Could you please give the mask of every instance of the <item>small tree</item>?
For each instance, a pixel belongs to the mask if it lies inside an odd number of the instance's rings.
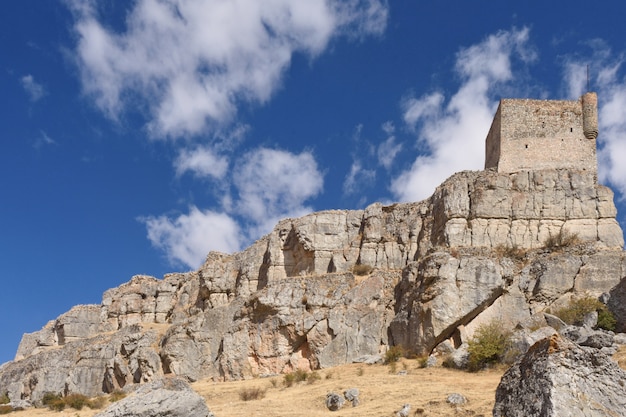
[[[510,342],[510,333],[503,330],[501,324],[493,321],[491,323],[482,325],[478,327],[473,337],[468,343],[468,369],[471,371],[477,371],[489,364],[502,361],[503,355]]]
[[[554,311],[554,315],[555,315],[562,319],[565,323],[575,325],[581,325],[585,316],[595,310],[598,314],[598,318],[597,327],[607,330],[615,331],[616,320],[613,314],[608,310],[607,306],[595,298],[587,296],[576,299],[572,299],[567,306]]]

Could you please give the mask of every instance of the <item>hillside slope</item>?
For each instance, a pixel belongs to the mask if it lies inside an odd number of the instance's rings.
[[[624,296],[622,279],[626,274],[623,233],[617,222],[612,190],[597,184],[594,176],[584,171],[562,170],[525,171],[511,174],[489,171],[456,173],[423,202],[388,205],[374,204],[363,210],[321,212],[279,222],[272,232],[241,252],[233,254],[210,253],[199,271],[167,275],[162,279],[136,275],[129,282],[104,293],[101,305],[76,306],[35,333],[24,335],[14,361],[0,368],[0,391],[7,391],[10,397],[39,400],[45,392],[80,393],[91,396],[172,373],[194,381],[210,377],[216,381],[244,379],[301,369],[330,368],[385,351],[394,344],[417,354],[428,354],[443,342],[454,347],[470,337],[477,325],[496,319],[511,327],[554,305],[563,304],[576,294]],[[626,322],[619,308],[614,308],[622,331]]]

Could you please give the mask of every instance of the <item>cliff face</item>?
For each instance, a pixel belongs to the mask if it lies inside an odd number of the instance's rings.
[[[101,305],[77,306],[39,330],[23,337],[14,361],[0,368],[0,391],[8,391],[11,398],[39,399],[46,392],[75,392],[94,395],[170,373],[194,380],[211,376],[216,380],[245,378],[294,370],[329,367],[385,351],[391,345],[401,345],[415,353],[428,353],[444,340],[456,345],[469,337],[476,326],[495,317],[511,327],[554,304],[566,302],[574,293],[611,294],[611,300],[621,300],[626,273],[623,234],[616,220],[612,192],[583,171],[549,170],[504,174],[491,171],[458,173],[443,183],[427,201],[386,206],[376,203],[363,210],[321,212],[281,221],[272,232],[243,251],[232,255],[210,253],[199,271],[165,276],[162,280],[136,275],[127,283],[105,292]],[[620,303],[613,303],[622,327],[626,321]]]

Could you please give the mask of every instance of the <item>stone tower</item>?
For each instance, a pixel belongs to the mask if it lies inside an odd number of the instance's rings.
[[[597,103],[597,94],[589,91],[578,100],[542,100],[520,99],[501,99],[499,106],[486,139],[486,150],[485,169],[494,168],[499,172],[515,172],[523,170],[552,169],[568,168],[587,171],[597,175],[596,138],[598,134]]]

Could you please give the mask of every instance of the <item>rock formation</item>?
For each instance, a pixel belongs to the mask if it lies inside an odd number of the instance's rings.
[[[581,347],[556,335],[536,343],[525,356],[506,372],[496,391],[496,402],[493,412],[494,417],[506,416],[511,417],[537,417],[566,416],[579,417],[622,416],[626,407],[626,399],[623,394],[626,383],[626,372],[607,356],[596,349]]]
[[[609,301],[622,299],[626,264],[623,235],[617,222],[612,190],[597,184],[594,176],[586,171],[551,170],[504,173],[489,171],[456,173],[423,202],[390,205],[373,204],[364,210],[321,212],[279,222],[272,232],[236,254],[210,253],[201,268],[194,272],[170,274],[161,279],[137,275],[127,283],[104,293],[101,305],[78,306],[23,338],[14,361],[0,368],[0,391],[8,391],[10,398],[37,401],[47,392],[95,395],[172,374],[194,381],[204,377],[219,380],[240,379],[301,369],[325,368],[383,354],[391,345],[400,345],[411,352],[427,354],[443,342],[459,347],[479,325],[495,318],[512,327],[551,306],[566,303],[573,294],[610,295]],[[622,304],[615,305],[620,327],[626,323]]]
[[[156,380],[139,388],[134,394],[115,403],[95,417],[151,417],[155,416],[180,417],[214,417],[214,414],[209,411],[203,398],[195,392],[187,382],[179,378],[167,378]]]

